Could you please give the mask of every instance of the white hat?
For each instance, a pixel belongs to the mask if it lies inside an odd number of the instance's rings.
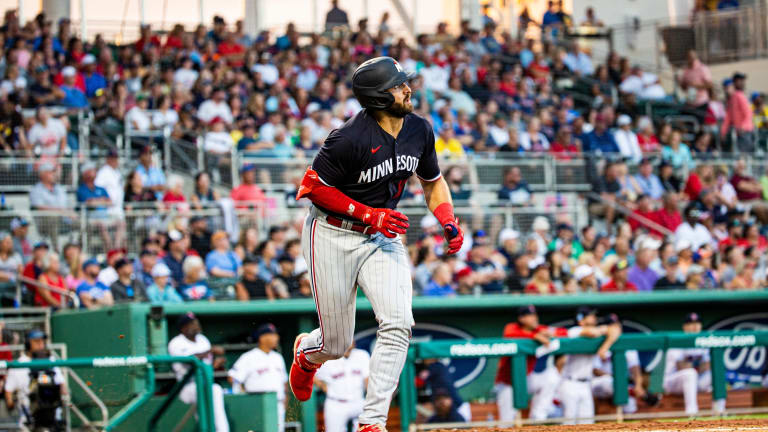
[[[658,250],[662,243],[661,241],[649,236],[649,237],[645,238],[640,244],[640,249],[645,249]]]
[[[421,228],[424,229],[430,228],[438,225],[440,223],[439,222],[435,216],[431,214],[427,214],[421,219],[420,224]]]
[[[534,220],[532,225],[532,229],[535,231],[541,230],[548,231],[550,228],[550,224],[548,219],[544,216],[537,216]]]
[[[61,71],[63,77],[74,77],[76,74],[76,69],[71,66],[67,66],[62,69],[62,73]]]
[[[168,232],[168,236],[170,240],[175,242],[176,241],[182,240],[184,236],[183,235],[180,231],[173,229]]]
[[[311,114],[320,110],[321,108],[320,104],[316,102],[312,102],[307,105],[306,109],[306,113],[307,115]]]
[[[528,268],[530,269],[534,269],[540,265],[545,263],[545,260],[543,256],[538,256],[528,261]]]
[[[589,276],[593,274],[594,274],[594,270],[591,266],[584,264],[582,264],[575,269],[574,276],[577,281],[580,281]]]
[[[632,122],[631,117],[625,114],[623,114],[618,117],[617,122],[618,125],[621,126],[631,125]]]
[[[161,263],[154,264],[156,265],[152,268],[151,275],[153,277],[167,277],[171,275],[171,271],[167,265],[161,262]]]
[[[94,55],[90,54],[86,54],[81,60],[81,65],[90,65],[95,63],[96,59]]]
[[[690,249],[692,248],[692,244],[689,240],[685,239],[679,239],[675,244],[675,251],[678,253],[686,249]]]
[[[511,228],[504,228],[499,234],[499,244],[503,244],[508,240],[514,240],[519,238],[521,234],[517,231]]]

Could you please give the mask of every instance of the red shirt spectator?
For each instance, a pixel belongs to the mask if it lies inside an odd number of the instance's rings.
[[[556,139],[550,144],[550,153],[553,154],[556,159],[561,160],[569,160],[572,158],[572,154],[576,154],[580,152],[579,148],[571,138],[571,131],[564,127],[558,131]]]
[[[660,144],[658,138],[654,135],[647,136],[642,134],[637,134],[638,143],[643,153],[654,153],[660,151]]]
[[[567,337],[567,329],[558,327],[552,327],[539,324],[531,330],[525,328],[517,322],[505,325],[502,338],[534,339],[536,335],[542,332],[547,332],[551,334],[555,337]],[[499,361],[495,382],[511,385],[511,365],[509,357],[502,357]],[[527,373],[529,374],[533,372],[536,362],[536,357],[532,356],[528,356],[526,360],[527,364]]]
[[[651,220],[662,226],[670,231],[674,232],[678,226],[682,224],[682,217],[677,206],[676,194],[665,194],[662,198],[663,206],[653,214]],[[663,237],[666,235],[652,228],[651,234],[656,236]]]
[[[266,200],[266,196],[261,188],[255,184],[255,173],[256,167],[252,164],[245,164],[241,170],[242,181],[240,186],[232,189],[230,197],[234,201],[237,208],[241,209],[245,209],[263,204]]]
[[[65,290],[65,283],[64,278],[59,275],[54,278],[49,277],[48,274],[43,273],[40,277],[45,284],[49,286],[57,288],[61,290]],[[44,298],[39,294],[39,290],[35,289],[34,304],[38,306],[53,306],[47,303]],[[56,299],[61,304],[61,295],[59,292],[51,291],[50,293],[52,297]]]
[[[242,67],[244,63],[243,55],[245,51],[244,47],[235,41],[225,40],[219,44],[218,49],[218,53],[222,56],[227,59],[228,64],[232,67]]]
[[[761,185],[752,177],[746,174],[746,166],[744,160],[739,160],[734,167],[734,173],[730,180],[730,182],[737,192],[737,198],[741,201],[761,200],[762,190]]]
[[[627,260],[621,259],[612,266],[611,271],[612,279],[600,288],[600,292],[635,292],[639,290],[636,285],[628,280],[628,271],[629,265]]]
[[[686,182],[684,189],[684,193],[688,196],[689,200],[693,201],[697,200],[701,192],[705,188],[699,176],[696,172],[692,172],[689,176]]]
[[[624,282],[622,286],[617,286],[617,282],[615,280],[611,280],[600,288],[600,292],[633,292],[638,291],[637,286],[633,283],[628,281]]]
[[[85,84],[84,77],[82,73],[78,72],[75,76],[74,86],[80,90],[84,93],[86,93],[86,89]],[[53,82],[57,87],[62,87],[64,84],[64,78],[60,70],[54,77]]]
[[[738,132],[750,132],[754,130],[753,116],[750,104],[742,88],[737,87],[736,90],[732,93],[728,100],[726,108],[725,118],[721,127],[721,136],[725,137],[732,126]],[[738,81],[734,78],[734,85]]]
[[[524,292],[526,294],[556,294],[557,292],[554,284],[550,282],[545,292],[540,291],[536,284],[532,282],[525,287]]]

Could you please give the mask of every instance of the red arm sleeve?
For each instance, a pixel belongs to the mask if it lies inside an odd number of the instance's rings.
[[[297,192],[296,200],[306,197],[319,206],[335,213],[347,215],[361,221],[366,214],[371,208],[350,198],[336,188],[324,184],[320,179],[316,171],[308,168]]]

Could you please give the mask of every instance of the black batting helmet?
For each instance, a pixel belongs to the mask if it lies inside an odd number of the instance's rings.
[[[387,109],[394,103],[394,96],[386,90],[397,86],[415,77],[416,72],[405,72],[400,64],[394,59],[390,57],[376,57],[361,64],[354,73],[352,79],[352,86],[355,96],[363,107],[374,109]]]

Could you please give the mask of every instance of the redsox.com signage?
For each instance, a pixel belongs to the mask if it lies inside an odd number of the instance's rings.
[[[760,346],[751,346],[745,343],[740,346],[734,344],[725,349],[726,378],[730,384],[749,383],[761,383],[766,367],[766,347]],[[768,330],[768,313],[755,313],[735,316],[721,321],[711,326],[708,330]]]

